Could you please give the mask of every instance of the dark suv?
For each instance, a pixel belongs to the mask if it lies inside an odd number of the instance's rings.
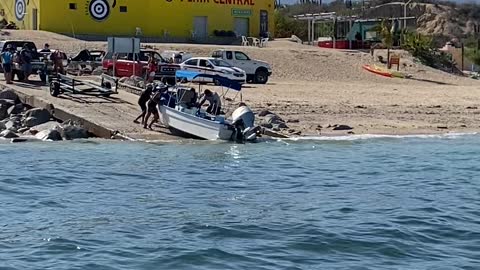
[[[36,74],[44,69],[46,64],[48,65],[48,69],[51,70],[51,66],[49,63],[48,56],[38,52],[35,43],[28,41],[24,41],[8,40],[6,41],[0,41],[0,49],[3,53],[5,51],[8,45],[12,46],[16,53],[13,59],[12,72],[12,78],[18,78],[18,80],[23,80],[24,76],[19,59],[19,54],[25,44],[29,47],[32,53],[32,62],[31,60],[32,68],[32,74]],[[43,62],[45,58],[47,61],[47,63]],[[0,71],[3,72],[3,69]]]

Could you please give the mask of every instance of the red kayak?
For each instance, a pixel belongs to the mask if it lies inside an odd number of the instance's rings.
[[[363,65],[363,69],[364,69],[375,74],[387,77],[392,78],[393,76],[391,72],[381,70],[376,68],[369,65]]]

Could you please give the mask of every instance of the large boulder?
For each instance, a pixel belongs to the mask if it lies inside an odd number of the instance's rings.
[[[8,114],[9,116],[8,110],[11,106],[15,105],[15,101],[14,100],[6,99],[0,99],[0,120],[2,120],[8,117]]]
[[[49,130],[45,130],[38,132],[35,136],[37,139],[45,141],[61,141],[62,139],[61,133],[57,130],[55,129],[51,129]]]
[[[90,136],[89,135],[88,131],[84,128],[79,126],[71,125],[63,125],[65,126],[61,126],[60,131],[62,136],[65,140],[84,139],[88,138]]]
[[[19,127],[20,129],[20,122],[13,120],[9,120],[9,121],[5,123],[5,128],[8,130],[14,131],[15,132]]]
[[[19,96],[13,91],[11,90],[3,90],[5,91],[0,91],[0,99],[6,99],[14,101],[14,104],[18,104],[21,103]]]
[[[48,122],[50,121],[45,118],[41,118],[41,119],[34,117],[28,117],[23,121],[23,125],[27,127],[32,127],[37,126]]]
[[[54,121],[50,121],[50,122],[45,123],[31,127],[31,130],[36,130],[38,132],[46,130],[55,129],[60,130],[60,124]]]
[[[17,135],[12,131],[10,130],[5,130],[0,133],[0,137],[2,137],[8,139],[12,138],[16,138],[19,136]]]
[[[8,115],[12,115],[19,114],[23,112],[24,107],[22,103],[18,103],[20,104],[13,105],[9,107],[7,111]]]
[[[38,108],[33,108],[35,109],[28,110],[25,115],[25,118],[33,117],[37,119],[38,122],[43,123],[50,121],[51,116],[50,112],[46,109]]]

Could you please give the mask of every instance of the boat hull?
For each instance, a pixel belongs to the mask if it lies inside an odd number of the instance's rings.
[[[194,115],[176,110],[176,109],[164,106],[159,106],[159,110],[162,123],[166,126],[196,137],[207,140],[231,140],[234,130],[227,124],[221,123],[217,121],[213,121],[201,118]]]

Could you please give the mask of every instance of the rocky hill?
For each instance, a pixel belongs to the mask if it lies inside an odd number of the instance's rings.
[[[480,30],[480,6],[473,4],[449,4],[413,3],[408,6],[407,13],[407,17],[411,16],[416,18],[416,26],[419,33],[452,39],[453,38],[462,38],[479,34]],[[369,8],[365,14],[368,17],[403,17],[403,2],[393,2]]]

